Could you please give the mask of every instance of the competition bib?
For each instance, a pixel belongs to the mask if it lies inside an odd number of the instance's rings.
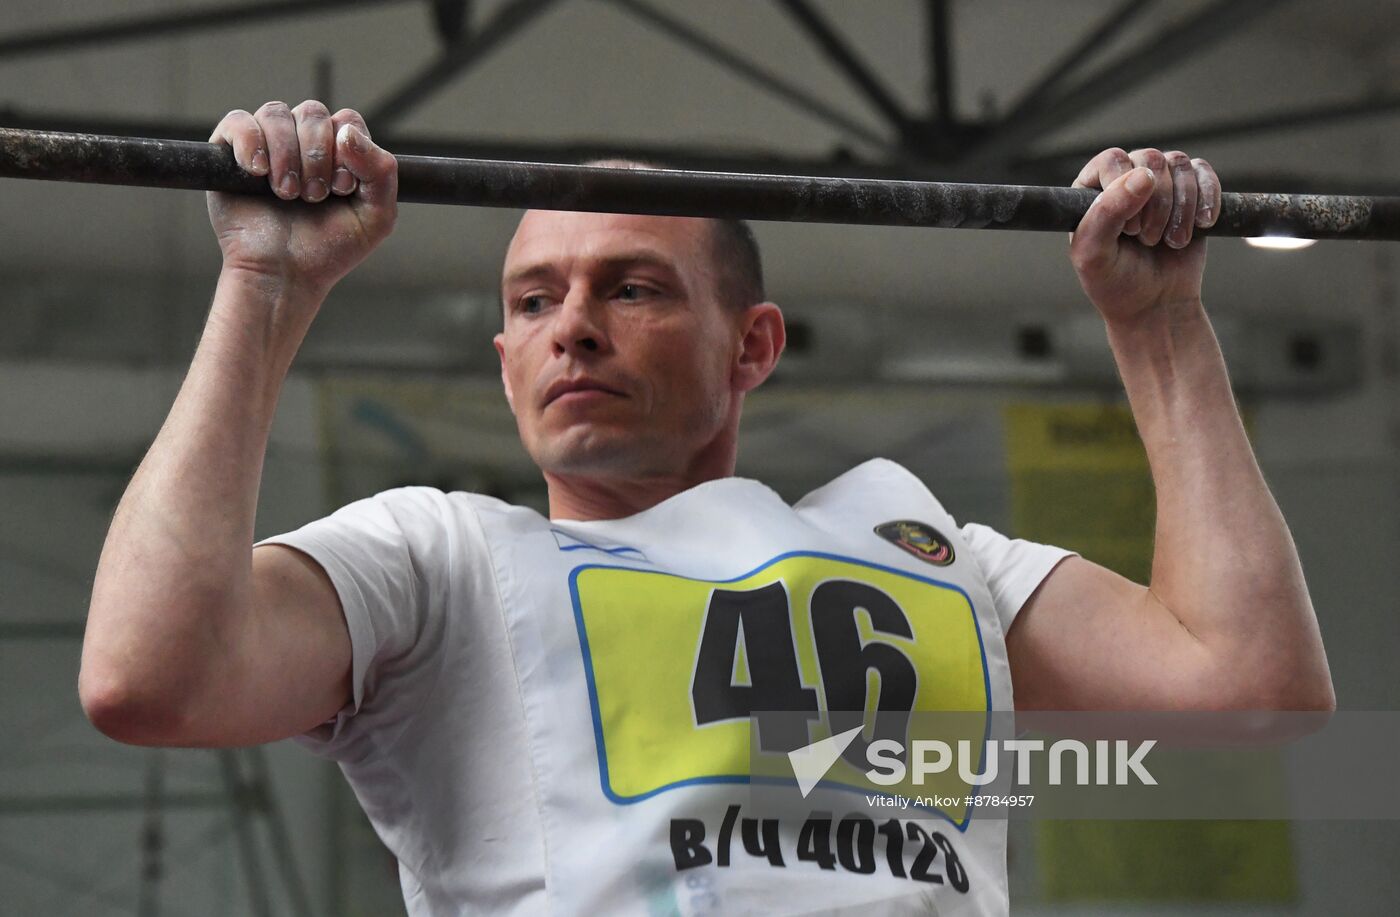
[[[978,819],[961,803],[872,817],[860,802],[870,793],[966,798],[956,773],[918,787],[876,786],[865,778],[865,745],[886,733],[898,740],[912,711],[987,711],[1011,707],[1004,644],[985,584],[945,512],[913,478],[885,463],[867,463],[792,508],[757,483],[733,478],[700,486],[627,520],[556,525],[519,511],[484,520],[521,682],[533,769],[544,815],[551,910],[582,914],[899,913],[998,914],[1006,910],[1005,823]],[[748,802],[751,781],[793,782],[788,755],[841,729],[865,724],[821,779],[814,809],[796,818],[765,817]],[[878,529],[909,516],[895,537]]]

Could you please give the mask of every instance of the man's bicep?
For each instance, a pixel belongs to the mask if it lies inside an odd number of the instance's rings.
[[[1052,710],[1165,710],[1210,708],[1211,660],[1204,647],[1148,589],[1082,557],[1070,556],[1057,565],[1025,603],[1006,636],[1017,708]]]
[[[334,716],[351,698],[351,641],[337,590],[322,566],[302,551],[274,543],[253,548],[252,605],[247,625],[230,655],[233,665],[225,674],[226,684],[215,687],[223,699],[213,703],[223,714],[210,724],[211,734],[202,744],[225,746],[255,744],[293,737]]]

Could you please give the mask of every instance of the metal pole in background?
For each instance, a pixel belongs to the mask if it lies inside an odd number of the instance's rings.
[[[160,917],[160,893],[164,870],[163,858],[165,846],[164,811],[163,805],[165,766],[163,749],[151,749],[147,752],[145,781],[146,805],[142,830],[140,884],[137,912],[140,917]]]
[[[261,813],[264,817],[271,842],[277,868],[290,901],[293,913],[299,917],[310,917],[311,909],[309,897],[296,864],[295,853],[281,810],[273,794],[273,786],[264,748],[260,745],[241,750],[252,771],[251,783],[261,802]]]
[[[271,903],[250,815],[254,805],[249,793],[249,786],[243,777],[236,749],[219,749],[217,753],[224,781],[229,814],[239,846],[240,858],[246,879],[250,906],[257,917],[272,917]]]
[[[1095,197],[1095,191],[1070,188],[660,170],[632,170],[551,164],[399,155],[399,200],[407,202],[804,222],[1067,232],[1073,230]],[[266,179],[246,174],[236,166],[230,148],[216,144],[0,128],[0,177],[221,191],[272,196]],[[1213,236],[1289,235],[1315,239],[1400,240],[1400,198],[1384,197],[1226,192]]]

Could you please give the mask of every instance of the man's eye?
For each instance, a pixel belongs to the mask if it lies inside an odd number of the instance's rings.
[[[519,311],[529,314],[537,313],[543,309],[544,305],[544,297],[537,295],[521,297],[519,304]]]
[[[636,284],[623,284],[618,291],[618,297],[624,300],[635,301],[643,298],[651,292],[649,288]]]

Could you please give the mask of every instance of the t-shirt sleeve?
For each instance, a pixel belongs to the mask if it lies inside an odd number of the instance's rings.
[[[1077,553],[1066,549],[1026,540],[1009,538],[991,527],[977,523],[968,523],[960,526],[960,533],[976,559],[987,582],[1004,635],[1008,632],[1015,618],[1027,600],[1050,572],[1064,559]]]
[[[335,716],[293,740],[318,754],[339,760],[363,757],[373,746],[390,742],[431,688],[438,672],[448,600],[449,564],[452,536],[443,505],[444,494],[431,488],[413,487],[392,490],[349,504],[334,513],[291,532],[263,540],[260,545],[279,544],[305,552],[325,570],[339,596],[352,647],[351,699]]]

